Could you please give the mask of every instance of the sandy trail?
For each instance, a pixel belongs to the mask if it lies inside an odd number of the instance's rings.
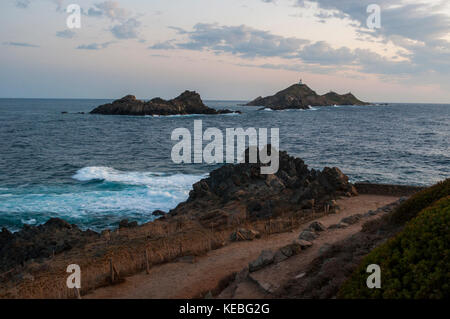
[[[152,299],[193,298],[207,291],[215,289],[221,280],[235,272],[242,270],[249,262],[257,258],[263,249],[277,249],[290,243],[297,238],[300,231],[312,222],[311,221],[292,232],[271,235],[270,237],[252,241],[232,243],[220,249],[212,251],[206,255],[198,258],[195,263],[174,262],[152,267],[148,275],[144,272],[128,277],[123,284],[101,288],[83,297],[87,299]],[[312,248],[283,262],[264,269],[254,274],[255,277],[264,277],[268,285],[275,287],[295,275],[315,258],[323,244],[336,242],[360,230],[362,222],[343,229],[326,231],[315,241]],[[343,218],[358,213],[362,213],[373,210],[396,201],[399,197],[372,195],[361,195],[356,197],[340,199],[337,204],[341,207],[341,213],[326,216],[316,219],[326,226],[337,223]],[[246,282],[230,295],[225,291],[220,297],[255,298],[264,297],[265,293],[254,283]]]

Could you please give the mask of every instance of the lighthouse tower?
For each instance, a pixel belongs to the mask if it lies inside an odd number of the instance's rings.
[[[302,85],[303,83],[302,79],[299,80],[299,85]]]

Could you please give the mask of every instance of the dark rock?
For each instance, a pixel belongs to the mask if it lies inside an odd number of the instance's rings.
[[[154,216],[161,217],[159,216],[164,216],[166,213],[163,211],[159,210],[155,210],[152,214]]]
[[[309,227],[308,228],[313,231],[317,232],[321,232],[326,230],[326,227],[320,222],[316,221],[312,223],[311,223]]]
[[[129,223],[128,219],[123,219],[125,220],[120,221],[119,226],[119,228],[133,228],[138,226],[138,223],[136,221],[130,222]]]
[[[359,222],[362,217],[362,215],[360,214],[354,214],[356,215],[349,216],[341,220],[341,223],[344,223],[350,225],[354,224],[358,222]]]
[[[240,272],[236,274],[235,281],[236,283],[240,283],[244,281],[248,278],[249,272],[249,268],[247,267],[246,267],[240,271]]]
[[[332,92],[323,95],[319,95],[304,84],[294,84],[288,88],[279,92],[272,96],[264,97],[259,97],[245,105],[250,106],[262,106],[276,110],[289,109],[309,109],[310,106],[321,106],[344,105],[367,105],[369,104],[359,100],[350,93],[342,95]]]
[[[294,241],[294,242],[281,248],[280,247],[280,251],[287,257],[290,257],[299,253],[301,252],[302,246],[298,241]]]
[[[308,230],[303,230],[299,236],[300,241],[301,240],[312,241],[319,237],[320,236],[316,233],[312,231]]]
[[[258,258],[249,264],[249,270],[250,272],[254,272],[267,266],[268,265],[272,264],[274,261],[275,253],[269,250],[263,250]]]
[[[300,239],[299,240],[295,240],[294,243],[300,246],[302,250],[308,249],[309,248],[313,246],[313,243],[309,241]]]
[[[12,268],[34,259],[39,260],[43,258],[49,258],[54,254],[58,254],[76,247],[82,247],[86,244],[101,237],[100,235],[92,231],[81,231],[78,227],[58,218],[53,218],[42,225],[36,226],[24,225],[22,230],[12,233],[5,229],[0,232],[0,271],[7,271]]]
[[[276,264],[288,259],[291,256],[287,256],[280,250],[278,250],[275,254],[273,260],[274,263]]]
[[[175,115],[198,114],[217,114],[240,113],[239,111],[235,112],[228,110],[215,110],[206,106],[198,93],[191,91],[186,91],[174,99],[167,101],[160,98],[155,98],[149,101],[148,102],[136,99],[136,97],[132,95],[128,95],[109,104],[101,105],[89,113],[93,114],[116,115],[134,115],[138,116],[151,115]]]
[[[180,204],[168,213],[168,216],[179,216],[188,214],[193,218],[200,220],[202,224],[209,227],[213,224],[220,227],[237,218],[252,220],[274,218],[289,212],[302,212],[306,214],[305,207],[322,207],[333,199],[352,191],[353,186],[348,181],[348,177],[337,168],[326,168],[322,171],[309,170],[303,160],[289,156],[286,152],[279,151],[279,169],[277,173],[272,175],[261,175],[261,167],[265,166],[258,159],[257,163],[243,163],[235,165],[227,164],[211,172],[208,177],[194,184],[187,201]],[[248,159],[249,152],[248,148],[244,157]]]
[[[52,218],[48,220],[44,225],[48,227],[55,228],[63,229],[64,228],[71,229],[72,227],[76,227],[78,226],[73,226],[67,222],[61,219],[57,218]]]

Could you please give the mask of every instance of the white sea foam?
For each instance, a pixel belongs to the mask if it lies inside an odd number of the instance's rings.
[[[0,204],[0,211],[11,220],[15,215],[20,214],[22,223],[31,224],[43,223],[51,217],[58,217],[82,225],[92,226],[96,229],[102,229],[123,218],[128,218],[141,222],[145,222],[153,219],[151,212],[157,209],[168,211],[187,199],[193,184],[208,175],[206,174],[179,174],[171,175],[155,172],[127,172],[108,167],[86,167],[77,171],[73,178],[78,181],[83,182],[98,180],[104,182],[98,185],[86,185],[80,184],[73,187],[70,192],[65,191],[45,192],[41,190],[31,191],[25,194],[2,197]],[[125,187],[108,187],[108,183],[120,183]]]
[[[170,175],[154,172],[126,172],[114,169],[115,168],[98,166],[99,167],[86,167],[79,170],[77,172],[72,178],[76,180],[86,182],[86,181],[101,180],[111,182],[121,183],[131,185],[145,185],[149,187],[157,187],[162,188],[170,186],[177,186],[183,188],[188,187],[206,175],[200,175],[180,174]]]

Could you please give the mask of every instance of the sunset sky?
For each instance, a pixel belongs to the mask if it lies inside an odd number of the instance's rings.
[[[249,100],[261,95],[270,95],[302,78],[311,88],[322,94],[332,90],[341,93],[351,92],[361,99],[369,101],[450,103],[450,0],[313,0],[128,0],[124,1],[52,0],[1,0],[0,8],[0,97],[51,98],[118,98],[127,94],[134,94],[139,98],[174,97],[186,89],[198,91],[204,99]],[[82,13],[80,29],[68,29],[66,7],[72,3],[80,4]],[[371,30],[366,25],[368,4],[378,4],[381,8],[381,29]]]

